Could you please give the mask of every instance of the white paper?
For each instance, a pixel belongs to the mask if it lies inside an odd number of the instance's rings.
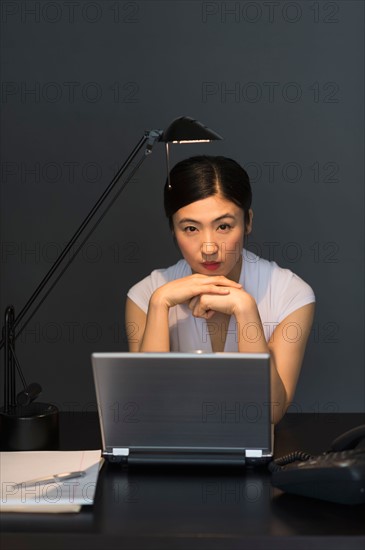
[[[79,506],[89,505],[93,504],[101,458],[101,450],[94,450],[90,451],[40,451],[0,452],[0,474],[1,490],[0,511],[28,511],[33,508],[45,511],[77,511]],[[67,480],[63,482],[57,482],[44,485],[40,484],[27,488],[24,483],[33,479],[73,471],[86,471],[86,476]],[[15,488],[14,484],[22,483],[21,487]]]

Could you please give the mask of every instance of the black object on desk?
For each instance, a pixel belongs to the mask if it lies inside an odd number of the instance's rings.
[[[352,505],[365,503],[365,425],[361,425],[346,432],[337,438],[332,444],[329,450],[317,456],[311,455],[301,451],[297,451],[286,456],[270,462],[269,469],[272,473],[271,483],[276,487],[290,493],[311,497],[333,502]]]

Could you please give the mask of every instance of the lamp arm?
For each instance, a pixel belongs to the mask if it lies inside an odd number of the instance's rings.
[[[15,352],[15,340],[22,332],[84,245],[141,165],[144,160],[151,152],[156,141],[166,142],[166,152],[168,156],[168,142],[181,143],[221,139],[220,136],[191,117],[180,117],[171,123],[166,130],[152,130],[145,133],[118,171],[70,240],[64,248],[16,318],[13,305],[8,305],[6,309],[0,349],[4,348],[4,407],[0,408],[0,428],[1,436],[0,449],[13,451],[26,450],[52,449],[58,447],[59,415],[58,408],[49,403],[33,402],[43,390],[38,383],[27,384]],[[20,393],[16,394],[16,368],[24,388]],[[130,165],[145,144],[144,156],[140,155],[132,169]],[[125,178],[121,186],[116,186],[123,174]],[[109,196],[108,202],[104,204]]]
[[[111,201],[107,207],[78,246],[76,250],[73,251],[69,260],[36,307],[17,331],[14,336],[14,340],[19,336],[63,274],[70,265],[105,215],[139,168],[144,160],[152,151],[154,143],[159,140],[162,134],[162,130],[152,130],[145,133],[113,178],[77,230],[58,257],[18,315],[14,319],[12,325],[14,330],[21,322],[40,294],[72,248],[89,225],[116,185],[143,146],[147,142],[145,152],[137,164],[131,171],[126,180]],[[0,350],[4,347],[6,340],[5,335],[0,343]]]

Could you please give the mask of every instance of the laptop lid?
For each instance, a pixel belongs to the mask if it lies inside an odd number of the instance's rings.
[[[91,356],[102,438],[104,456],[114,461],[124,461],[130,463],[224,463],[237,464],[261,462],[271,457],[273,450],[270,398],[270,356],[266,354],[212,353],[95,353]]]

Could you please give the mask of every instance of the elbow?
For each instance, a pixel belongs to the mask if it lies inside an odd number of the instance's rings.
[[[271,421],[274,425],[278,424],[285,415],[289,404],[286,406],[282,406],[282,404],[278,403],[279,402],[273,403],[272,412],[272,416]]]
[[[291,403],[291,400],[288,395],[284,385],[280,378],[272,389],[272,400],[271,417],[271,421],[274,425],[278,424],[285,415]]]

